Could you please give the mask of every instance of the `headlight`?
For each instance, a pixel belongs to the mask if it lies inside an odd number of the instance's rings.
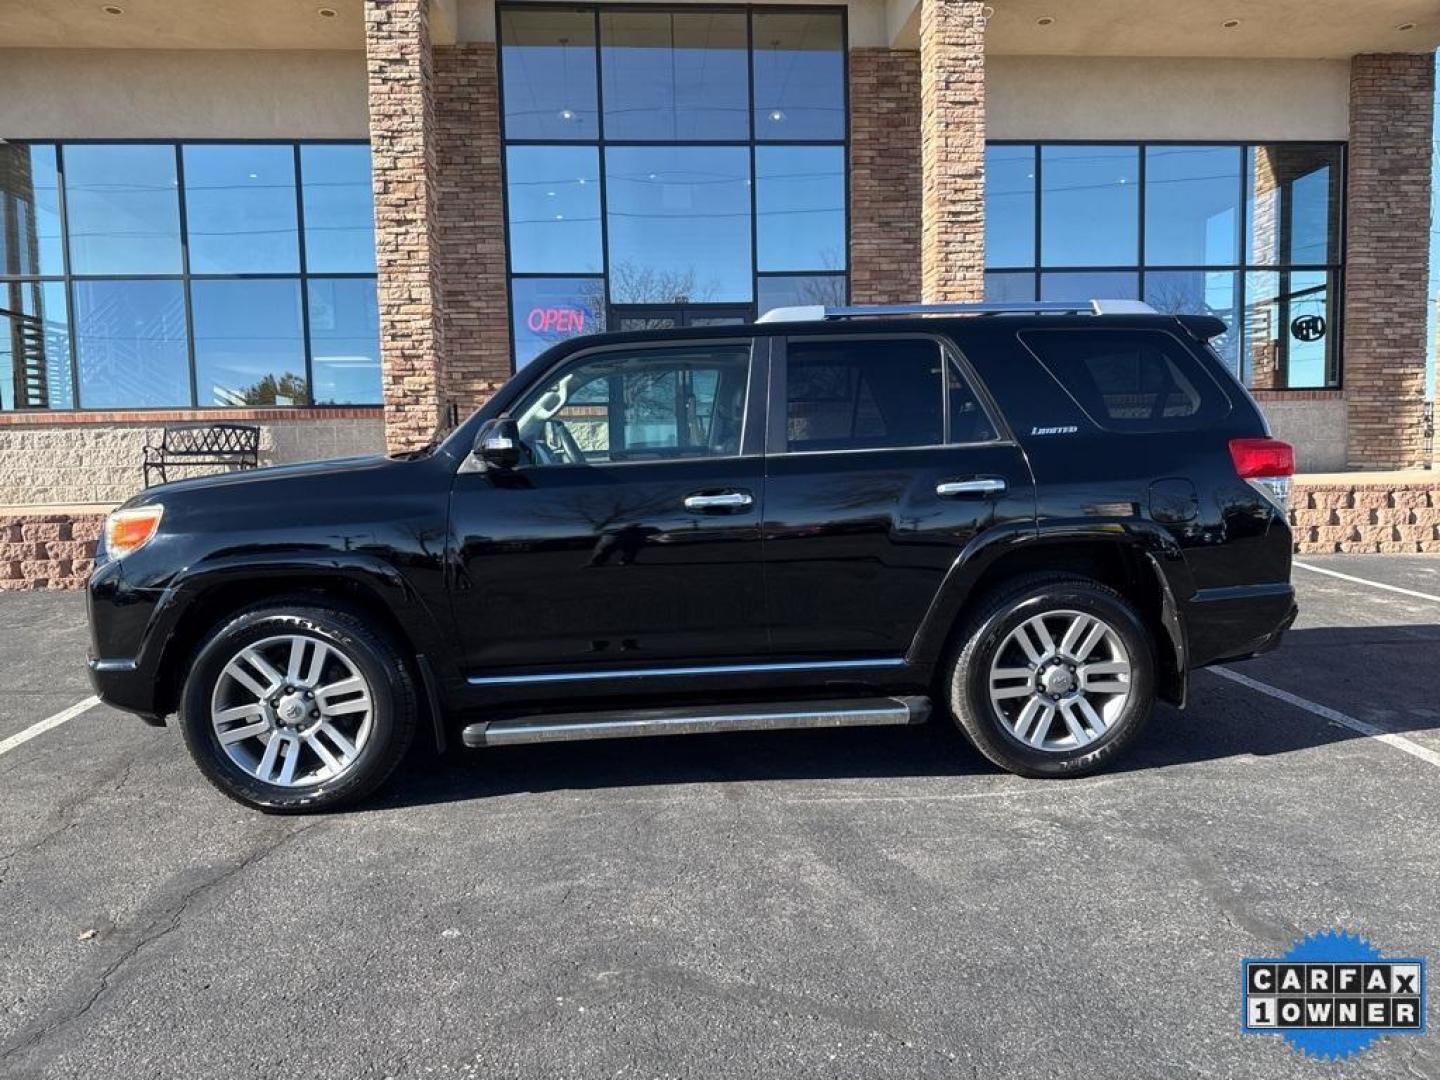
[[[139,549],[151,540],[157,531],[163,512],[163,505],[149,505],[137,508],[117,510],[107,516],[104,532],[105,551],[111,559],[118,559]]]

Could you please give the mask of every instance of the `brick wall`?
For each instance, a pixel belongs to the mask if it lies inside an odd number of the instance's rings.
[[[1297,553],[1440,553],[1440,479],[1413,483],[1296,483],[1291,514]]]
[[[443,419],[445,343],[437,233],[439,229],[436,130],[428,0],[365,0],[365,19],[369,112],[375,206],[380,332],[387,445],[395,452],[423,444]]]
[[[984,236],[984,153],[985,145],[984,4],[975,0],[920,0],[920,20],[922,199],[922,298],[928,302],[965,301],[983,298]]]
[[[856,48],[850,53],[851,163],[851,234],[850,238],[851,294],[854,303],[896,303],[917,301],[921,294],[920,272],[921,208],[920,64],[918,52],[880,48]]]
[[[1402,469],[1420,466],[1425,459],[1421,423],[1423,413],[1434,79],[1434,60],[1432,54],[1373,54],[1356,56],[1351,61],[1344,378],[1349,409],[1349,465],[1354,468]]]
[[[93,567],[94,550],[104,519],[104,513],[58,510],[30,513],[0,512],[0,591],[52,588],[70,589],[82,587]]]
[[[435,47],[434,56],[439,251],[445,350],[444,396],[460,405],[462,416],[482,404],[510,375],[502,163],[496,49],[492,42]]]

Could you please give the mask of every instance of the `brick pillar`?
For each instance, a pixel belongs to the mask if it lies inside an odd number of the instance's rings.
[[[366,0],[365,11],[370,131],[375,204],[380,334],[387,447],[394,453],[423,444],[443,418],[444,325],[440,290],[436,208],[438,195],[433,75],[428,0]]]
[[[920,0],[920,52],[922,184],[922,298],[928,302],[977,300],[983,298],[985,101],[984,64],[984,4],[975,0]]]
[[[1432,54],[1369,54],[1353,56],[1351,69],[1345,320],[1344,384],[1348,408],[1348,465],[1359,470],[1415,468],[1424,462],[1422,423],[1424,392],[1433,105],[1435,69]]]
[[[920,299],[921,185],[920,61],[918,52],[880,48],[857,48],[850,53],[851,271],[851,296],[854,303],[913,303]]]
[[[510,376],[509,322],[507,308],[507,272],[497,60],[495,44],[478,42],[435,47],[434,58],[437,135],[439,250],[446,353],[444,395],[459,404],[462,416],[480,405]]]

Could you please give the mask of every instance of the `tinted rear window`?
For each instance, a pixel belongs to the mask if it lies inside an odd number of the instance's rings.
[[[1205,426],[1229,414],[1231,402],[1195,356],[1175,336],[1159,330],[1088,328],[1025,331],[1019,337],[1097,425],[1113,431],[1148,432],[1191,429]]]

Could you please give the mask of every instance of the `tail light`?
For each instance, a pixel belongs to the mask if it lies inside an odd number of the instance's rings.
[[[1268,437],[1231,439],[1229,443],[1230,452],[1237,474],[1263,494],[1281,511],[1288,514],[1292,479],[1295,470],[1293,447],[1288,443]]]

